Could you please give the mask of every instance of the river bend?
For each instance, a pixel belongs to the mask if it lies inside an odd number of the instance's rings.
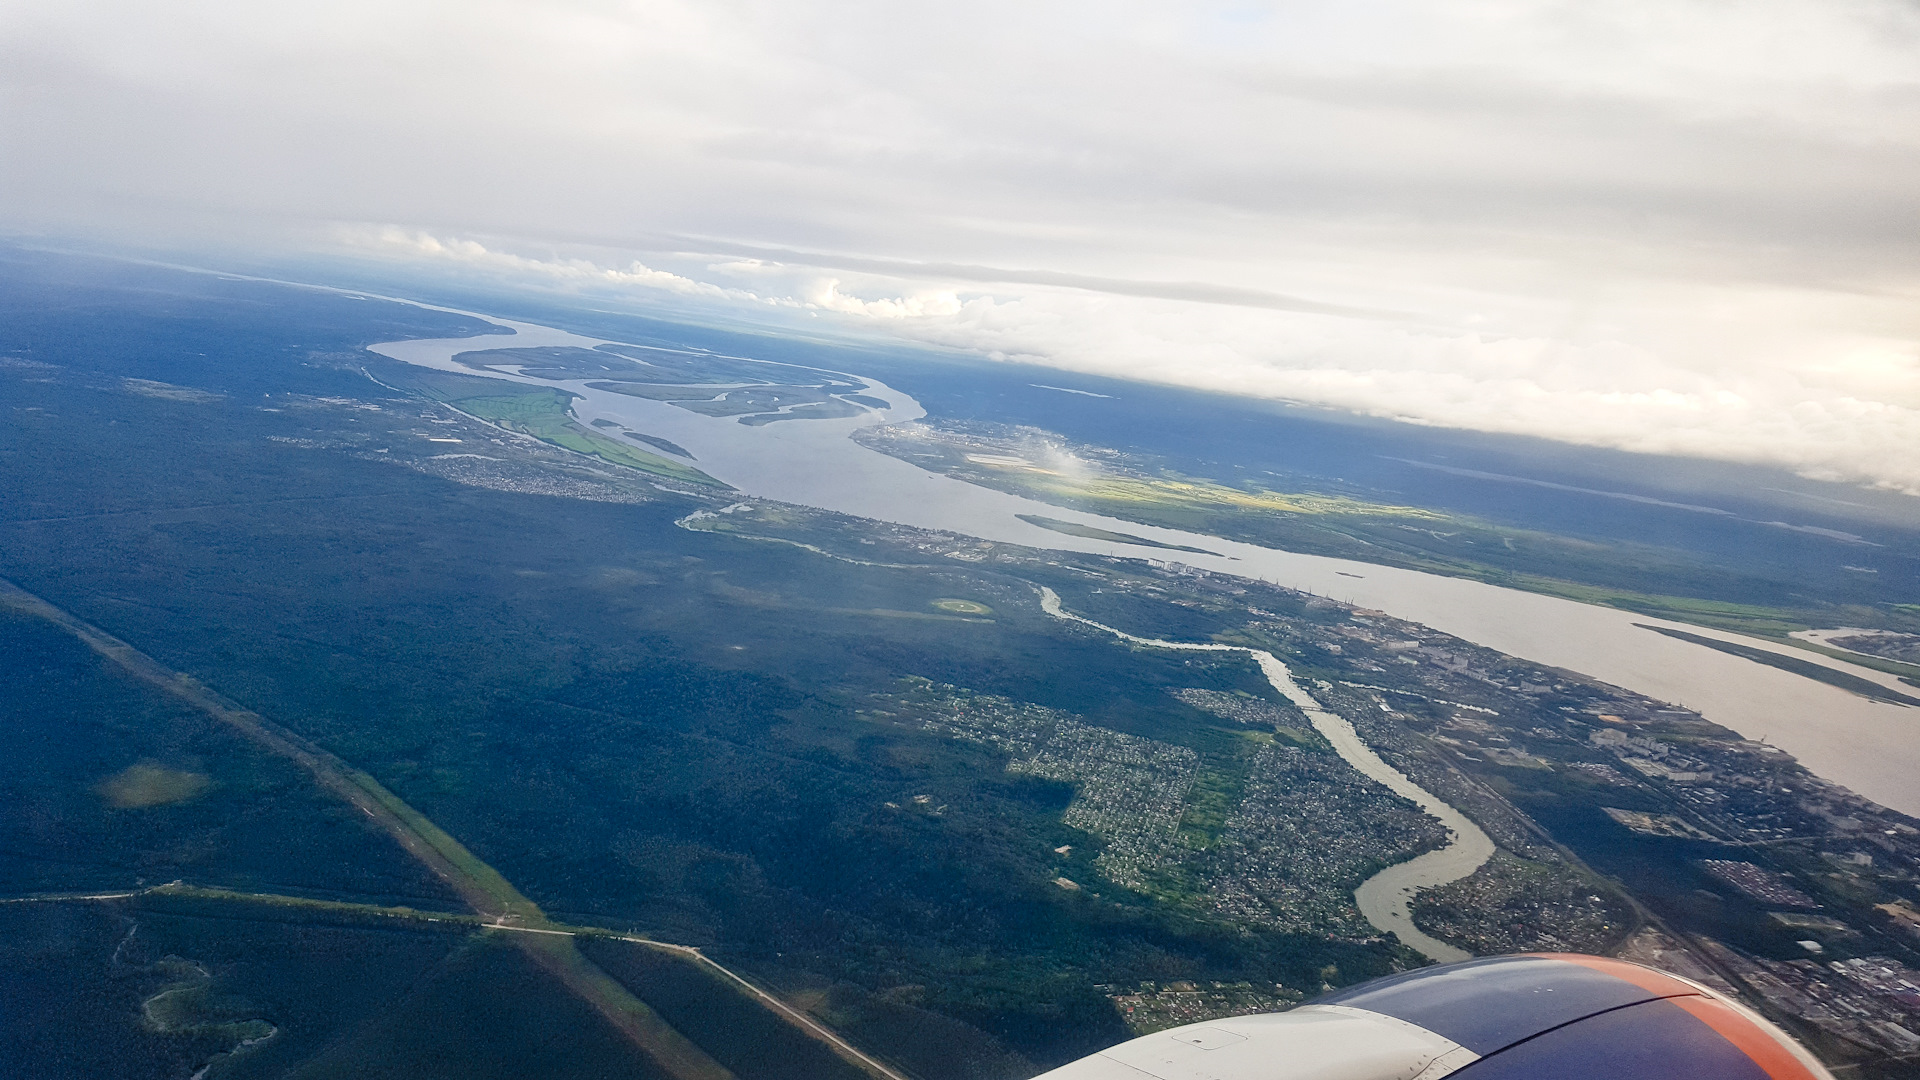
[[[1186,643],[1139,637],[1064,610],[1056,592],[1042,586],[1042,609],[1049,615],[1103,631],[1128,642],[1148,647],[1194,651],[1243,652],[1251,655],[1272,687],[1303,712],[1343,759],[1361,773],[1414,803],[1449,829],[1450,841],[1443,847],[1383,869],[1362,883],[1354,894],[1358,908],[1369,923],[1436,962],[1447,963],[1470,959],[1469,953],[1423,933],[1413,924],[1409,905],[1414,893],[1464,878],[1475,872],[1495,852],[1494,842],[1477,824],[1385,762],[1363,741],[1348,719],[1329,711],[1294,681],[1284,663],[1266,650],[1218,643]]]
[[[1814,772],[1894,809],[1920,817],[1920,709],[1866,699],[1829,685],[1645,628],[1657,624],[1779,652],[1905,690],[1887,673],[1770,642],[1474,581],[1343,559],[1301,554],[1059,507],[964,482],[866,448],[848,437],[862,427],[915,420],[926,413],[911,396],[861,375],[863,397],[886,403],[859,416],[747,425],[654,401],[597,390],[581,380],[535,378],[507,370],[498,378],[568,391],[582,423],[600,419],[675,442],[695,454],[699,468],[746,494],[904,525],[1031,547],[1133,558],[1165,558],[1169,551],[1052,532],[1022,519],[1021,514],[1062,520],[1198,551],[1178,553],[1179,561],[1210,571],[1254,579],[1383,612],[1534,663],[1572,670],[1649,697],[1690,708],[1726,728],[1786,749]],[[413,340],[372,345],[370,350],[407,363],[471,375],[454,357],[464,352],[546,346],[597,347],[605,340],[463,311],[512,330],[512,335]],[[771,382],[782,366],[768,361]]]

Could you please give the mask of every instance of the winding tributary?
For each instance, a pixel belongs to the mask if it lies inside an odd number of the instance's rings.
[[[1816,773],[1894,809],[1920,816],[1920,710],[1862,698],[1832,686],[1643,628],[1662,624],[1777,651],[1899,688],[1892,675],[1800,650],[1613,609],[1411,570],[1285,551],[1062,508],[964,482],[866,448],[847,437],[862,427],[920,419],[926,413],[911,396],[865,377],[863,395],[888,404],[858,417],[790,421],[752,426],[654,401],[594,389],[585,382],[502,374],[502,378],[570,391],[581,422],[603,419],[677,443],[693,453],[700,468],[746,494],[905,525],[1039,548],[1138,558],[1165,558],[1167,551],[1049,531],[1021,519],[1022,513],[1062,520],[1205,552],[1180,552],[1178,560],[1198,568],[1259,580],[1381,611],[1523,659],[1579,672],[1649,697],[1685,706],[1747,737],[1764,739],[1792,753]],[[475,315],[513,330],[513,335],[400,341],[370,347],[391,359],[472,375],[454,356],[476,350],[549,346],[594,347],[605,342],[546,327]]]
[[[1128,642],[1154,648],[1195,651],[1245,652],[1254,660],[1272,687],[1304,713],[1340,756],[1362,774],[1417,805],[1440,822],[1452,833],[1446,846],[1383,869],[1362,883],[1354,894],[1358,908],[1369,923],[1438,963],[1466,960],[1471,954],[1421,932],[1412,921],[1409,903],[1416,892],[1471,876],[1495,852],[1491,838],[1470,819],[1385,762],[1362,740],[1349,720],[1326,709],[1293,680],[1285,664],[1266,650],[1218,643],[1186,643],[1139,637],[1064,610],[1055,591],[1042,586],[1042,609],[1049,615],[1103,631]]]

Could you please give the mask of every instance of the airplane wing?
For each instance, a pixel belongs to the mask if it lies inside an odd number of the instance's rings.
[[[1334,992],[1288,1012],[1229,1018],[1175,1028],[1132,1040],[1044,1074],[1037,1080],[1439,1080],[1832,1080],[1826,1069],[1786,1034],[1747,1008],[1704,986],[1629,962],[1574,954],[1528,954],[1420,969]]]

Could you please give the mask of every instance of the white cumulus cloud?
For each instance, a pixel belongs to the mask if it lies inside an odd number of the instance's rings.
[[[920,5],[729,0],[353,0],[303,7],[222,0],[0,2],[0,228],[342,248],[569,287],[823,323],[1111,375],[1302,400],[1414,420],[1635,449],[1774,463],[1817,475],[1920,491],[1920,8],[1904,0],[1480,1],[1439,5],[1400,0]]]

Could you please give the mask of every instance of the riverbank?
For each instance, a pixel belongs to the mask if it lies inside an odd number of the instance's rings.
[[[539,379],[511,370],[492,373],[503,380],[567,390],[582,423],[602,419],[688,448],[708,474],[748,496],[794,503],[869,519],[1031,547],[1130,558],[1163,558],[1177,546],[1181,561],[1210,571],[1254,579],[1383,612],[1534,663],[1576,671],[1613,685],[1691,709],[1723,727],[1787,750],[1813,771],[1889,808],[1920,817],[1920,739],[1912,738],[1920,713],[1656,631],[1662,620],[1576,601],[1394,567],[1290,552],[1074,511],[956,480],[866,448],[848,437],[863,427],[918,419],[926,413],[910,395],[865,377],[861,397],[880,403],[859,415],[750,426],[657,401],[597,390],[584,380]],[[514,330],[514,336],[410,340],[373,345],[371,351],[405,363],[474,375],[453,357],[478,350],[539,346],[592,349],[607,342],[553,329],[476,315]],[[1820,656],[1816,659],[1874,683],[1889,678],[1885,673]],[[1095,535],[1073,535],[1032,524],[1032,517],[1071,523]],[[1099,533],[1136,536],[1154,547],[1098,538]],[[1675,623],[1671,627],[1713,638],[1719,633]],[[1756,645],[1807,654],[1790,646]]]
[[[1381,870],[1359,886],[1354,895],[1357,906],[1370,924],[1438,963],[1468,960],[1471,954],[1421,932],[1412,921],[1409,904],[1416,893],[1470,876],[1491,857],[1496,847],[1490,837],[1460,811],[1424,789],[1380,758],[1359,736],[1349,721],[1329,711],[1294,681],[1284,663],[1265,650],[1215,643],[1176,642],[1136,636],[1066,611],[1054,590],[1041,586],[1041,608],[1050,616],[1094,628],[1136,645],[1185,651],[1242,652],[1252,657],[1272,687],[1306,715],[1317,731],[1331,744],[1340,757],[1359,772],[1414,803],[1445,826],[1452,836],[1446,846]]]

